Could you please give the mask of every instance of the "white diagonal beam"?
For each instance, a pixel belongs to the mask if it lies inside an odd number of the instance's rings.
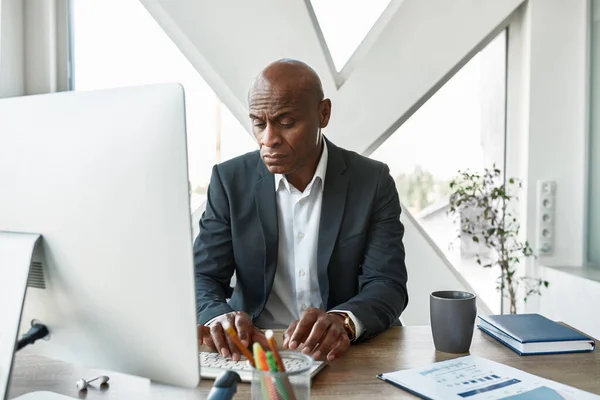
[[[328,131],[331,138],[341,146],[351,148],[362,153],[373,150],[401,125],[426,100],[491,38],[495,35],[523,0],[484,1],[478,0],[406,0],[399,9],[367,53],[362,58],[333,99],[333,108],[331,122]]]
[[[249,127],[246,104],[247,92],[252,80],[261,69],[274,60],[286,57],[303,60],[312,66],[322,78],[324,89],[327,93],[334,93],[336,87],[325,58],[318,36],[314,30],[309,13],[303,0],[255,0],[251,1],[237,0],[201,1],[193,0],[139,0],[166,32],[221,99],[244,126]]]

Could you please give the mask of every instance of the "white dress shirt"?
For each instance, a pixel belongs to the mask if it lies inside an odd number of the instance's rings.
[[[318,279],[317,254],[319,227],[328,157],[328,151],[325,141],[323,141],[323,151],[313,178],[302,193],[290,184],[284,175],[274,174],[277,208],[279,237],[277,266],[272,289],[264,309],[256,322],[257,327],[273,329],[286,329],[294,320],[298,320],[308,308],[326,309],[322,303]],[[363,333],[363,326],[352,312],[344,310],[331,310],[345,312],[354,322],[357,339]],[[213,318],[208,325],[217,318]]]
[[[318,279],[317,254],[319,227],[328,157],[327,145],[323,140],[323,151],[313,178],[302,193],[290,184],[284,175],[274,174],[278,216],[279,240],[277,267],[271,292],[266,304],[265,308],[256,322],[257,326],[265,328],[286,328],[295,320],[299,319],[308,308],[319,308],[324,310]],[[346,312],[355,324],[358,338],[362,333],[363,327],[359,320],[350,311],[336,310]]]

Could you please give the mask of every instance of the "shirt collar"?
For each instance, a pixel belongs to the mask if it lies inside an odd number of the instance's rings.
[[[321,182],[320,190],[323,192],[328,160],[328,151],[326,141],[322,138],[323,146],[323,150],[313,178],[307,187],[308,188],[313,185],[317,178],[320,178]],[[287,190],[290,191],[290,187],[289,183],[283,174],[274,174],[275,182],[275,192],[279,189],[281,182],[283,182]]]

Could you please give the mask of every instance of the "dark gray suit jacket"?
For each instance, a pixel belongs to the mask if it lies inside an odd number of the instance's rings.
[[[401,211],[397,190],[386,165],[340,148],[327,141],[329,155],[323,195],[317,254],[318,280],[323,303],[327,310],[340,309],[351,311],[364,325],[363,339],[370,338],[397,322],[408,301],[404,246],[402,241],[404,228],[399,219]],[[198,324],[204,324],[215,316],[234,310],[247,312],[255,322],[263,310],[271,290],[277,266],[278,240],[278,222],[274,178],[255,151],[214,166],[208,192],[206,209],[200,221],[200,232],[194,244],[195,271]],[[230,281],[235,270],[237,283],[231,294]]]

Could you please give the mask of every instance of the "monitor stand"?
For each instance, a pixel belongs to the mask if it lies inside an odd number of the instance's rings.
[[[41,251],[41,235],[33,233],[24,233],[0,231],[0,319],[3,325],[0,331],[0,400],[7,399],[14,357],[29,276],[35,251]],[[23,400],[52,400],[69,399],[69,397],[47,392],[35,392],[16,398]]]

